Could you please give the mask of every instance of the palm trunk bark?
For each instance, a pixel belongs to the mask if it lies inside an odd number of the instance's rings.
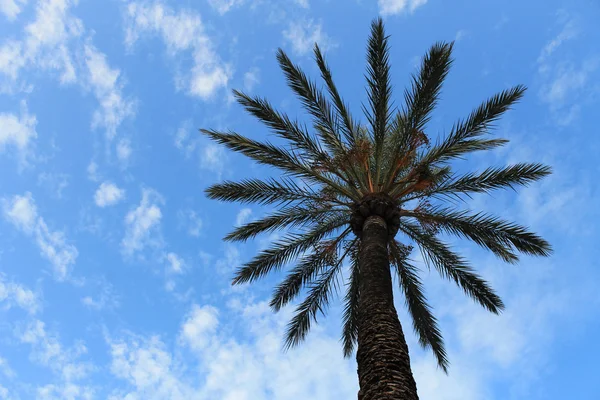
[[[393,303],[393,294],[387,243],[388,233],[385,220],[378,216],[372,215],[365,220],[363,227],[359,255],[360,281],[359,285],[358,336],[357,362],[360,390],[358,396],[358,400],[418,400],[416,385],[411,371],[408,349],[399,319]]]

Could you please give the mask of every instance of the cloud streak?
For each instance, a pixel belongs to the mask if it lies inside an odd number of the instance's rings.
[[[15,195],[1,200],[4,218],[20,231],[28,236],[33,238],[39,249],[42,256],[52,263],[54,277],[61,282],[67,278],[78,256],[78,251],[76,247],[68,242],[63,232],[58,231],[54,231],[49,228],[44,219],[38,213],[37,207],[33,198],[30,192],[27,192],[23,195]]]
[[[158,35],[164,42],[169,55],[174,56],[183,52],[188,52],[194,60],[190,69],[185,71],[177,71],[176,78],[177,86],[185,89],[188,94],[204,100],[210,100],[218,90],[226,86],[231,75],[229,67],[222,62],[215,50],[211,39],[205,31],[204,25],[199,14],[190,10],[175,11],[160,1],[154,2],[129,2],[125,16],[125,43],[130,48],[145,34],[151,34]]]

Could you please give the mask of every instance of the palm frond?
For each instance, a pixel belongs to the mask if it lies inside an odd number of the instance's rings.
[[[337,254],[339,244],[344,240],[351,230],[348,228],[335,239],[327,242],[322,242],[315,246],[314,252],[302,258],[298,265],[291,270],[283,281],[277,286],[272,298],[270,305],[274,311],[278,311],[295,298],[303,287],[311,282],[321,273],[323,269],[334,264],[336,259],[332,254]]]
[[[476,274],[463,258],[452,251],[434,235],[426,232],[417,225],[405,221],[400,225],[400,229],[418,244],[420,248],[424,258],[428,265],[433,264],[441,276],[452,280],[463,289],[463,291],[489,311],[498,314],[504,307],[503,302],[488,284]]]
[[[482,213],[471,215],[465,211],[457,211],[446,208],[434,208],[425,212],[411,213],[407,215],[413,216],[420,221],[425,221],[446,232],[461,237],[468,238],[483,247],[488,249],[505,261],[513,263],[518,261],[518,257],[512,251],[517,250],[526,254],[538,256],[549,256],[552,250],[550,244],[539,236],[529,231],[524,227],[514,223],[501,220],[500,218]]]
[[[538,163],[519,163],[505,167],[490,167],[479,173],[470,173],[457,177],[450,178],[431,191],[430,195],[436,195],[456,193],[488,193],[493,190],[503,188],[510,188],[515,190],[516,186],[526,186],[547,176],[552,173],[551,167]]]
[[[385,34],[383,20],[379,18],[372,23],[367,53],[367,60],[368,64],[366,77],[369,90],[368,94],[371,111],[365,114],[371,125],[372,133],[372,140],[374,148],[373,152],[375,173],[374,180],[375,184],[380,184],[379,180],[381,159],[388,125],[390,117],[390,104],[392,91],[389,74],[390,73],[388,37]]]
[[[303,340],[310,329],[311,323],[316,320],[317,312],[324,314],[326,309],[329,305],[332,285],[335,279],[340,272],[343,261],[348,252],[353,246],[357,239],[354,239],[346,252],[342,254],[336,264],[320,274],[319,278],[311,287],[306,298],[297,308],[294,316],[288,325],[286,335],[285,344],[284,348],[288,349],[297,345]]]
[[[451,57],[453,46],[453,42],[449,43],[438,42],[433,45],[421,63],[420,71],[418,76],[412,76],[412,81],[410,90],[406,90],[404,95],[406,104],[405,119],[409,128],[419,131],[423,131],[430,118],[431,113],[437,105],[442,85],[448,73],[453,61]]]
[[[246,179],[238,182],[226,181],[212,185],[204,191],[209,198],[229,202],[252,203],[263,205],[277,204],[278,205],[284,205],[294,202],[323,201],[323,196],[307,187],[302,187],[293,180],[285,177],[281,177],[276,180],[271,178],[266,180],[252,179]],[[331,197],[326,200],[333,203],[344,204],[336,199]]]
[[[214,130],[201,129],[201,131],[218,143],[223,145],[232,150],[243,154],[259,163],[273,166],[281,169],[287,173],[294,176],[299,176],[311,181],[325,184],[336,190],[350,199],[355,199],[359,198],[357,193],[355,193],[347,187],[336,182],[320,173],[298,155],[287,150],[269,143],[264,143],[253,140],[233,132],[227,133],[221,132]]]
[[[518,101],[521,99],[526,89],[524,85],[518,85],[510,89],[505,90],[493,96],[482,104],[475,110],[470,115],[466,120],[456,123],[450,133],[443,142],[435,146],[431,149],[425,157],[428,163],[445,161],[472,150],[465,149],[459,152],[456,148],[461,146],[463,142],[483,134],[493,127],[495,122]]]
[[[356,135],[358,129],[351,116],[346,105],[342,99],[333,81],[331,72],[317,44],[315,44],[314,51],[316,61],[321,72],[321,75],[326,84],[329,93],[332,99],[338,116],[343,122],[339,127],[343,134],[349,146],[352,148],[357,138]]]
[[[342,337],[344,357],[350,357],[357,342],[358,338],[358,321],[359,293],[360,269],[358,259],[358,246],[355,246],[350,252],[351,265],[350,270],[350,279],[344,300],[343,323],[343,328]]]
[[[309,113],[314,117],[315,127],[321,138],[329,150],[334,154],[344,153],[345,149],[338,132],[335,116],[328,101],[322,93],[316,86],[314,82],[310,81],[301,69],[297,66],[293,64],[283,50],[279,49],[277,53],[277,58],[281,67],[285,74],[290,87],[298,96]]]
[[[305,207],[292,206],[281,209],[261,219],[247,223],[236,228],[223,239],[227,241],[245,241],[258,235],[264,233],[272,232],[279,229],[286,228],[292,228],[305,226],[308,224],[314,224],[320,221],[324,215],[333,214],[344,215],[344,213],[330,208],[315,208],[312,204]]]
[[[390,252],[392,263],[395,267],[397,272],[401,288],[404,292],[406,304],[413,321],[413,329],[418,336],[420,345],[425,348],[429,347],[432,350],[440,368],[447,373],[449,363],[441,332],[438,326],[437,320],[434,316],[425,296],[422,283],[418,275],[417,268],[409,263],[406,257],[401,250],[400,244],[395,241],[390,241]]]
[[[309,165],[304,161],[300,155],[291,152],[281,147],[268,143],[263,143],[246,137],[231,131],[227,133],[210,129],[201,129],[201,132],[207,135],[216,142],[236,152],[238,152],[262,164],[274,166],[294,175],[302,175],[309,169]]]
[[[337,229],[344,225],[348,224],[349,218],[347,215],[334,215],[331,217],[327,217],[319,224],[314,228],[307,232],[301,233],[292,233],[274,243],[269,248],[262,251],[250,261],[239,268],[233,280],[233,284],[241,284],[247,282],[251,282],[264,276],[273,270],[277,270],[303,252],[309,249],[328,235],[333,233]]]
[[[237,100],[249,113],[253,115],[272,129],[277,135],[290,141],[294,147],[305,151],[311,156],[319,160],[327,159],[328,155],[321,148],[318,142],[303,128],[296,121],[291,121],[287,115],[277,112],[266,99],[257,97],[253,98],[237,90],[233,90],[234,95]]]
[[[397,113],[391,125],[391,136],[389,142],[386,146],[388,163],[385,176],[386,190],[394,180],[395,176],[402,168],[405,163],[403,159],[412,151],[416,151],[416,147],[423,142],[429,142],[426,137],[421,141],[416,137],[423,134],[426,125],[430,119],[431,113],[437,104],[443,82],[447,75],[452,63],[451,52],[452,54],[453,43],[440,43],[433,45],[422,61],[419,74],[412,76],[412,82],[410,90],[406,90],[404,95],[405,101],[405,109]]]

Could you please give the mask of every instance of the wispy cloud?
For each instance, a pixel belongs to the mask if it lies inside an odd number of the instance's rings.
[[[260,83],[259,74],[259,70],[256,68],[252,68],[251,70],[247,71],[244,75],[244,89],[247,91],[252,91],[255,86]]]
[[[98,164],[94,161],[91,161],[88,165],[87,169],[87,173],[88,179],[95,182],[99,180],[98,168]]]
[[[178,213],[178,217],[182,226],[185,226],[187,233],[191,236],[195,237],[199,237],[203,226],[203,222],[201,218],[197,214],[194,210],[190,209],[180,210]]]
[[[540,54],[538,58],[538,65],[539,63],[540,72],[543,72],[549,67],[546,63],[549,57],[562,45],[566,42],[578,37],[579,31],[574,19],[569,19],[564,25],[558,35],[552,39],[545,45]]]
[[[25,26],[22,40],[9,39],[0,45],[0,74],[6,75],[12,82],[13,88],[7,87],[0,89],[7,91],[18,90],[23,84],[20,79],[21,71],[25,69],[34,69],[56,74],[59,81],[63,84],[77,84],[87,90],[91,90],[100,106],[92,115],[92,127],[105,129],[107,138],[112,139],[123,120],[134,115],[136,101],[123,95],[123,83],[119,70],[109,66],[106,55],[98,50],[92,43],[91,38],[82,39],[85,35],[85,29],[82,21],[71,14],[70,8],[77,4],[77,0],[41,0],[37,2],[34,21]]]
[[[35,241],[39,248],[42,256],[50,261],[53,267],[54,276],[58,280],[64,280],[68,277],[70,270],[74,264],[78,255],[77,247],[69,243],[62,232],[50,230],[45,221],[38,213],[36,205],[31,193],[27,192],[23,195],[15,195],[9,198],[3,198],[1,202],[2,204],[4,218],[25,234],[32,237]]]
[[[283,37],[292,47],[293,52],[299,55],[304,55],[311,52],[316,42],[322,50],[326,51],[336,46],[336,44],[323,30],[321,22],[316,22],[312,19],[296,20],[295,19],[290,21],[288,26],[283,32]]]
[[[20,284],[19,284],[7,279],[4,274],[0,273],[0,304],[4,309],[8,309],[14,306],[18,306],[30,314],[36,314],[41,308],[41,302],[38,295],[36,293]],[[0,360],[0,366],[3,364]]]
[[[384,16],[388,15],[392,15],[399,14],[403,12],[408,12],[412,13],[418,8],[426,4],[428,0],[378,0],[380,14]]]
[[[240,340],[230,334],[232,328],[227,317],[213,306],[193,304],[181,324],[179,330],[179,338],[175,348],[170,348],[158,337],[127,334],[117,339],[109,339],[112,360],[111,373],[128,385],[126,389],[115,393],[119,398],[138,397],[153,400],[168,398],[195,399],[215,398],[226,399],[277,399],[308,398],[319,400],[356,397],[357,390],[355,366],[353,360],[343,360],[337,338],[329,336],[317,329],[301,349],[294,349],[286,353],[281,352],[281,336],[285,328],[285,316],[275,316],[266,303],[252,303],[244,305],[238,302],[230,311],[245,328],[248,335],[247,340]],[[187,369],[204,371],[205,377],[200,384],[197,379],[191,379],[181,366],[185,362]],[[328,360],[328,368],[315,368],[323,358]],[[301,370],[304,379],[295,379]],[[180,354],[189,354],[183,360]]]
[[[126,232],[121,244],[122,252],[127,256],[131,256],[143,250],[148,246],[155,247],[161,244],[162,240],[159,235],[159,228],[162,217],[161,207],[164,203],[163,198],[154,189],[142,189],[142,198],[139,205],[126,214],[125,220]]]
[[[48,331],[44,322],[35,318],[25,326],[17,329],[15,333],[20,342],[31,346],[30,359],[36,363],[51,370],[55,375],[54,383],[36,386],[37,399],[55,399],[59,398],[66,399],[91,399],[94,393],[92,388],[78,383],[88,376],[92,368],[92,364],[79,361],[80,357],[87,353],[87,349],[83,343],[79,342],[71,347],[65,347],[61,342],[57,334]]]
[[[165,257],[167,264],[167,272],[171,274],[180,274],[184,271],[185,263],[183,259],[173,252],[170,252],[165,255]]]
[[[581,31],[576,19],[562,12],[558,14],[558,20],[562,22],[562,27],[559,33],[545,44],[537,60],[540,83],[539,98],[548,105],[556,122],[561,125],[568,125],[578,118],[582,106],[586,104],[591,96],[599,90],[599,86],[589,82],[595,82],[596,73],[600,64],[600,56],[596,54],[587,55],[577,61],[567,52],[566,44],[579,38]]]
[[[238,213],[236,217],[236,226],[240,226],[246,223],[250,217],[253,211],[249,208],[242,208]]]
[[[114,205],[123,200],[125,195],[125,191],[117,186],[113,183],[109,181],[104,181],[99,187],[96,191],[94,196],[94,200],[97,206],[102,208]]]
[[[219,14],[223,15],[229,11],[233,8],[242,5],[246,0],[208,0],[208,2],[212,8],[216,10]]]
[[[200,169],[204,170],[216,175],[217,180],[220,180],[224,173],[228,172],[226,166],[228,161],[228,157],[223,147],[214,143],[208,141],[197,134],[193,137],[190,135],[191,127],[191,121],[186,121],[181,124],[176,133],[174,142],[175,146],[185,154],[186,158],[197,155]]]
[[[199,14],[190,10],[175,11],[160,1],[151,3],[133,2],[128,4],[125,18],[126,30],[125,44],[131,48],[143,33],[158,34],[165,43],[168,53],[172,56],[185,51],[190,52],[193,59],[193,64],[189,71],[182,72],[178,70],[176,78],[190,95],[206,100],[212,98],[217,91],[226,86],[231,74],[229,67],[222,62],[213,47],[212,40],[207,34]]]
[[[38,185],[42,187],[48,191],[52,197],[59,199],[63,198],[63,191],[68,187],[69,183],[69,175],[63,173],[43,172],[38,175]]]
[[[0,145],[0,155],[9,149],[14,149],[18,160],[22,167],[31,156],[32,141],[37,138],[36,126],[37,122],[35,115],[29,114],[26,102],[22,100],[20,115],[9,113],[0,113]]]
[[[98,285],[100,289],[98,294],[94,296],[90,295],[85,296],[81,299],[81,303],[86,307],[93,310],[100,311],[117,308],[120,304],[119,297],[114,293],[112,285],[105,282],[99,281]]]
[[[4,14],[6,18],[10,21],[14,21],[21,12],[23,8],[27,3],[27,0],[0,0],[0,13]]]
[[[117,158],[122,166],[127,166],[132,153],[131,142],[129,139],[123,138],[118,143],[116,148]]]
[[[136,102],[123,96],[122,90],[124,85],[119,78],[120,76],[120,71],[109,66],[105,54],[99,51],[91,44],[87,43],[84,47],[85,62],[87,69],[89,83],[93,92],[97,99],[100,106],[93,114],[92,125],[93,128],[101,127],[105,129],[107,137],[111,139],[115,137],[118,128],[125,118],[135,115],[135,110]]]

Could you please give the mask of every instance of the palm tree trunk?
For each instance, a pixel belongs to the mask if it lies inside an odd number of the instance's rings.
[[[360,390],[358,396],[358,400],[418,400],[416,385],[411,371],[408,349],[397,313],[393,303],[392,283],[387,245],[388,235],[385,219],[373,215],[367,218],[363,226],[359,256],[360,279],[359,283],[358,336],[357,362]]]

